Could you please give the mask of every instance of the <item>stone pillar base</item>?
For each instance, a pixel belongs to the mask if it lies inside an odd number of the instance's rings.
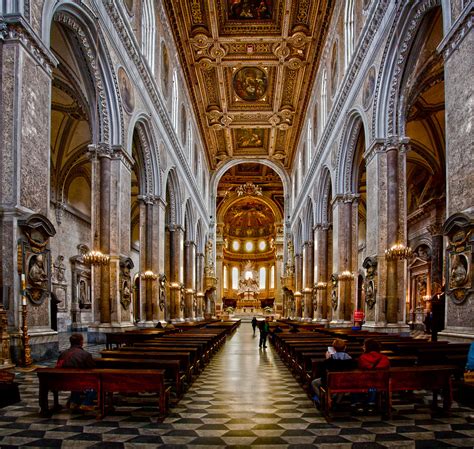
[[[362,326],[362,330],[366,330],[370,332],[382,332],[395,334],[396,332],[401,334],[406,333],[410,333],[410,328],[408,324],[402,323],[396,323],[392,324],[382,323],[368,322],[370,323],[366,323]]]
[[[354,324],[350,321],[338,320],[334,320],[330,322],[329,323],[329,328],[339,327],[344,328],[352,327],[353,325]]]
[[[46,330],[44,331],[30,331],[28,334],[30,338],[29,342],[31,350],[31,355],[33,362],[38,361],[57,358],[59,354],[58,332],[50,330]],[[16,363],[21,363],[23,359],[23,347],[20,333],[11,336],[11,341],[12,361]]]
[[[311,321],[314,323],[325,325],[323,326],[327,328],[329,327],[329,321],[327,319],[316,318]]]
[[[156,326],[156,323],[153,321],[141,321],[137,323],[136,326],[140,328],[152,328]]]
[[[454,342],[466,343],[470,343],[474,341],[474,335],[472,332],[472,328],[466,329],[450,329],[448,328],[438,333],[438,340],[445,339],[449,339],[449,341]]]
[[[89,324],[87,334],[87,342],[97,344],[106,344],[106,333],[118,333],[123,332],[126,330],[132,330],[137,328],[131,323],[111,323],[113,324],[105,323],[100,324],[90,325]]]

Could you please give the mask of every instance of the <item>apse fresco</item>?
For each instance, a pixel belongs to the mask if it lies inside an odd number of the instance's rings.
[[[237,137],[237,144],[239,148],[247,148],[262,147],[263,145],[264,133],[264,129],[255,129],[238,129],[236,137]]]
[[[272,18],[273,0],[228,0],[228,19],[233,20],[266,20]]]
[[[268,82],[266,73],[262,69],[255,67],[244,67],[236,72],[233,79],[233,86],[236,93],[243,101],[255,101],[260,99],[266,94]]]

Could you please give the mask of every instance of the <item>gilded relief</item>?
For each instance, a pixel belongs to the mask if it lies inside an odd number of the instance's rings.
[[[265,94],[267,90],[268,82],[266,73],[262,69],[255,67],[245,67],[236,72],[233,78],[233,85],[235,92],[238,96],[240,98],[245,101],[255,101],[261,99]]]
[[[124,69],[121,66],[118,71],[118,77],[119,81],[120,91],[125,111],[131,114],[134,108],[134,103],[133,90],[128,76]]]
[[[228,20],[267,20],[272,18],[273,0],[228,0]]]
[[[262,147],[264,138],[264,129],[256,129],[250,128],[252,129],[238,129],[236,133],[237,144],[239,148],[249,148]]]

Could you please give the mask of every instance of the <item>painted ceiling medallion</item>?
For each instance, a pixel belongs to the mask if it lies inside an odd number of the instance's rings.
[[[237,141],[238,147],[243,148],[249,148],[262,147],[264,139],[264,129],[237,129]]]
[[[255,67],[245,67],[235,72],[233,79],[233,84],[234,90],[238,97],[245,101],[256,101],[262,98],[266,93],[268,85],[267,75],[262,69]]]
[[[228,0],[228,20],[267,20],[272,18],[273,0]]]

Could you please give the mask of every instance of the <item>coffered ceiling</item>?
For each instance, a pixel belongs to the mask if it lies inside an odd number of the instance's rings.
[[[298,140],[327,30],[332,8],[332,0],[165,0],[166,7],[200,127],[206,143],[211,169],[229,158],[242,157],[251,159],[272,158],[281,161],[286,168],[290,168]]]

